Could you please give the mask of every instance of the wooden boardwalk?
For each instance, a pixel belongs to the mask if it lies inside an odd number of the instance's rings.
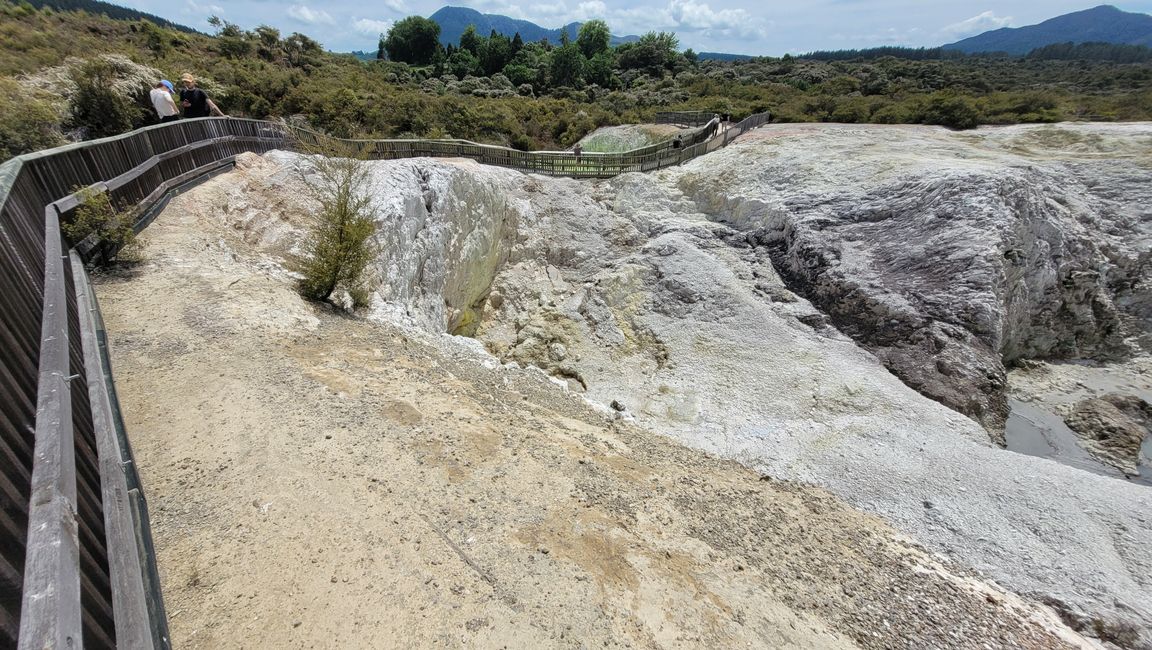
[[[646,172],[677,165],[725,146],[741,134],[770,122],[770,114],[762,112],[723,129],[717,120],[710,119],[701,126],[686,130],[678,146],[673,139],[625,152],[613,153],[585,152],[579,155],[572,152],[524,151],[493,145],[484,145],[462,140],[398,140],[338,139],[300,128],[288,128],[288,134],[294,141],[294,147],[308,151],[347,151],[351,155],[368,159],[385,160],[418,157],[446,157],[471,159],[484,164],[510,168],[528,173],[579,178],[607,178],[630,172]]]
[[[195,119],[144,128],[127,134],[20,156],[0,165],[0,396],[0,453],[3,457],[0,495],[0,648],[168,648],[167,624],[151,540],[148,515],[116,397],[98,304],[85,272],[85,264],[106,254],[101,242],[85,241],[70,249],[60,230],[78,205],[78,187],[107,192],[115,206],[134,206],[141,215],[180,187],[232,166],[238,153],[284,149],[349,151],[366,158],[455,157],[532,173],[580,178],[602,178],[669,167],[722,147],[742,133],[769,121],[760,113],[718,133],[715,121],[688,132],[679,147],[670,141],[622,153],[527,152],[458,140],[341,140],[274,122],[227,118]]]

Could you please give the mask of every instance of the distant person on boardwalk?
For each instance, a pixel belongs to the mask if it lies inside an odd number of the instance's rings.
[[[184,118],[199,118],[213,116],[227,117],[212,101],[203,90],[197,87],[195,79],[191,74],[185,73],[181,78],[183,88],[180,93],[181,104],[184,108]]]
[[[581,145],[578,143],[574,145],[572,150],[575,156],[576,162],[578,165],[581,160],[582,149]]]
[[[172,93],[173,87],[171,82],[166,80],[160,80],[150,92],[150,99],[159,118],[160,123],[166,123],[180,119],[180,112],[173,98]]]
[[[677,134],[672,143],[672,147],[675,149],[681,149],[683,144],[682,140],[682,136],[679,134]]]

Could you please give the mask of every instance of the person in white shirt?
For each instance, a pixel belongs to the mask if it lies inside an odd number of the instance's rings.
[[[157,113],[161,123],[176,121],[180,118],[180,112],[176,105],[171,93],[171,82],[166,82],[161,79],[150,92],[150,99]]]

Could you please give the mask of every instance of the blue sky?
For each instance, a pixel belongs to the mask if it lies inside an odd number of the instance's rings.
[[[526,19],[551,29],[570,22],[598,18],[606,20],[616,35],[639,34],[652,30],[676,32],[683,46],[699,50],[761,55],[777,55],[815,50],[862,48],[886,45],[935,46],[999,27],[1017,27],[1037,23],[1055,16],[1096,6],[1091,0],[992,0],[981,3],[947,0],[806,0],[783,2],[747,0],[637,0],[625,3],[609,3],[602,0],[546,0],[532,4],[515,0],[467,0],[450,4]],[[395,20],[411,15],[429,16],[444,4],[414,0],[326,0],[111,0],[210,32],[205,20],[214,14],[248,29],[266,23],[287,32],[298,31],[313,37],[333,51],[375,50],[378,33],[385,32]],[[1152,14],[1152,0],[1112,3],[1123,10]]]

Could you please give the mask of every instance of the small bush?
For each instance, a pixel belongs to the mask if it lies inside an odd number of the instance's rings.
[[[63,144],[64,140],[56,125],[57,115],[50,103],[31,91],[26,90],[16,81],[0,77],[0,161],[22,154]]]
[[[982,120],[982,114],[973,100],[967,97],[947,94],[937,94],[930,99],[925,108],[922,118],[922,123],[940,125],[959,130],[976,128]]]
[[[131,130],[135,122],[140,119],[140,109],[128,99],[113,89],[116,73],[115,67],[106,60],[96,59],[77,69],[72,76],[76,89],[71,101],[71,127],[84,129],[88,138],[99,138],[123,133]]]
[[[315,176],[306,178],[313,197],[321,207],[314,216],[305,245],[308,257],[301,265],[300,291],[304,296],[314,300],[329,301],[336,291],[341,290],[346,293],[353,309],[367,306],[370,294],[366,270],[375,256],[376,212],[368,192],[369,172],[363,161],[350,158],[317,157],[313,159]]]
[[[904,103],[893,103],[878,108],[871,116],[872,121],[879,124],[905,124],[913,121],[913,110]]]
[[[104,249],[104,257],[108,260],[127,257],[134,257],[139,251],[139,245],[134,228],[137,216],[134,210],[116,210],[107,192],[99,192],[91,188],[76,188],[80,204],[74,211],[70,220],[60,226],[73,247],[93,234]]]

